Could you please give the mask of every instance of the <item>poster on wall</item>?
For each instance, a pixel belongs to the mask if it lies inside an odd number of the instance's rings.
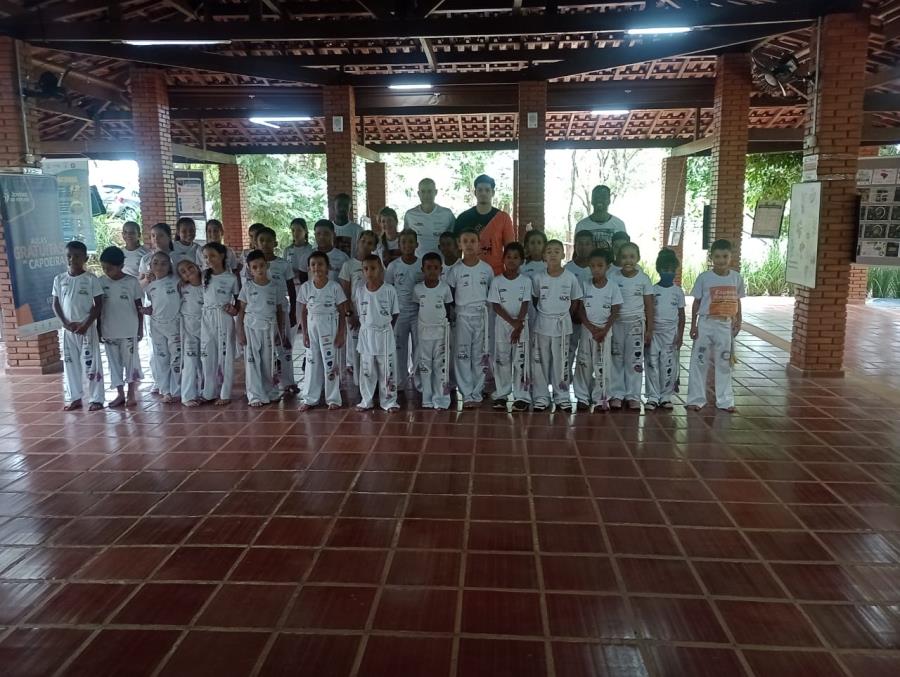
[[[751,236],[758,238],[769,238],[776,239],[780,236],[784,214],[785,205],[785,201],[759,201],[756,206],[751,232]]]
[[[857,173],[857,188],[859,196],[859,213],[855,262],[863,264],[900,266],[900,192],[900,158],[892,157],[881,158],[860,158],[860,167]]]
[[[59,205],[59,221],[64,241],[78,240],[85,243],[89,251],[96,250],[96,243],[93,222],[88,163],[88,159],[45,159],[42,163],[43,173],[56,177]]]
[[[816,278],[821,190],[821,182],[795,183],[792,188],[790,218],[786,264],[786,278],[788,282],[812,288],[816,287]]]
[[[57,181],[54,176],[0,174],[0,215],[10,267],[10,278],[19,336],[25,337],[59,329],[60,325],[52,310],[52,288],[54,277],[65,269],[64,239],[59,220]]]
[[[680,246],[683,234],[684,222],[684,216],[681,215],[671,217],[667,247],[676,247]]]
[[[206,221],[205,190],[203,172],[190,170],[175,170],[174,175],[176,194],[176,212],[178,217],[190,217],[197,222],[198,230],[201,230]]]

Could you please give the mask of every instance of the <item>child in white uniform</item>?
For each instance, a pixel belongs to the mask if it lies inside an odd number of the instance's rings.
[[[533,283],[531,278],[519,272],[524,258],[524,249],[519,242],[510,242],[504,248],[504,273],[494,278],[489,289],[488,300],[495,312],[494,348],[493,359],[495,389],[492,396],[494,409],[506,411],[508,399],[512,398],[512,411],[527,411],[531,404],[530,387],[530,375],[528,311],[531,301]]]
[[[589,231],[581,231],[575,234],[574,243],[573,258],[565,264],[564,268],[575,275],[582,287],[591,282],[592,278],[592,273],[590,265],[590,256],[593,250],[593,233]],[[580,339],[582,335],[579,316],[573,315],[573,330],[570,340],[569,350],[570,370],[574,365],[577,359],[577,355]]]
[[[206,224],[206,243],[212,242],[224,245],[224,228],[221,222],[215,219],[210,219]],[[226,270],[237,273],[241,270],[241,262],[237,255],[232,248],[226,246]],[[202,247],[198,247],[196,253],[196,259],[195,263],[199,267],[201,274],[209,267]]]
[[[453,299],[450,287],[441,279],[442,265],[441,256],[434,252],[428,252],[422,258],[423,281],[415,285],[414,294],[418,307],[417,324],[418,342],[416,360],[417,370],[422,396],[422,407],[428,409],[448,409],[451,401],[450,372],[451,355],[449,313]]]
[[[624,401],[628,409],[640,410],[645,345],[650,343],[652,338],[654,301],[653,286],[648,276],[638,268],[637,263],[641,257],[637,244],[627,242],[620,247],[618,257],[620,271],[609,279],[618,286],[623,300],[621,311],[613,327],[612,337],[610,373],[610,408],[621,409]]]
[[[117,247],[108,247],[99,255],[104,274],[100,279],[104,299],[100,319],[100,339],[104,343],[110,374],[111,385],[117,389],[119,395],[109,404],[110,408],[136,405],[135,393],[143,376],[140,364],[139,343],[143,336],[142,290],[136,278],[123,272],[125,254]],[[124,387],[128,383],[127,398]]]
[[[372,230],[362,231],[357,241],[357,256],[346,261],[343,265],[339,274],[339,282],[345,296],[348,301],[345,313],[346,320],[349,325],[344,350],[345,357],[343,361],[349,381],[358,387],[358,379],[360,363],[358,347],[359,325],[358,312],[353,303],[357,289],[365,283],[362,270],[362,261],[374,252],[378,238]]]
[[[574,275],[562,267],[565,246],[558,240],[550,240],[545,247],[546,272],[535,274],[533,278],[533,291],[537,312],[532,339],[532,372],[534,411],[545,411],[550,404],[550,387],[553,391],[553,401],[562,411],[571,412],[569,355],[570,337],[573,332],[571,314],[574,308],[576,313],[582,296],[582,287]]]
[[[316,247],[315,251],[319,251],[327,255],[329,263],[329,279],[338,283],[340,272],[343,266],[350,258],[346,253],[335,247],[335,227],[333,223],[325,218],[316,222],[314,229],[314,235],[316,242]],[[300,262],[300,275],[308,275],[308,256]]]
[[[490,347],[488,335],[488,314],[487,295],[494,276],[492,267],[480,259],[481,246],[478,233],[471,229],[464,229],[458,237],[463,256],[448,272],[445,279],[448,285],[453,289],[456,312],[454,339],[455,348],[454,369],[459,395],[465,408],[476,408],[482,400],[486,374],[490,367]]]
[[[657,257],[656,268],[661,280],[653,287],[654,301],[654,325],[652,338],[647,355],[645,387],[646,393],[645,409],[652,410],[658,407],[669,410],[673,408],[672,400],[679,375],[679,352],[682,344],[685,321],[685,296],[680,286],[673,284],[679,262],[675,252],[669,249],[662,249]]]
[[[459,260],[460,254],[458,241],[453,232],[448,231],[441,234],[439,238],[439,251],[443,260],[442,279],[446,282],[446,275],[451,267]]]
[[[104,396],[104,386],[96,321],[102,310],[103,291],[99,280],[91,273],[86,271],[87,249],[83,242],[73,241],[66,244],[67,271],[59,274],[54,281],[52,291],[54,312],[64,328],[63,339],[63,353],[65,384],[65,396],[69,403],[63,408],[67,411],[81,408],[84,391],[84,378],[88,378],[90,403],[89,410],[95,411],[103,408]]]
[[[234,372],[234,317],[239,313],[235,304],[239,289],[237,275],[225,269],[226,250],[222,244],[208,242],[203,249],[210,267],[204,274],[203,311],[201,325],[201,361],[203,372],[203,386],[202,397],[204,401],[215,401],[216,406],[223,406],[230,403]]]
[[[258,233],[257,242],[267,262],[269,279],[281,290],[286,299],[286,303],[282,306],[287,309],[282,318],[281,334],[286,340],[282,341],[278,349],[278,358],[280,366],[279,382],[286,396],[293,397],[299,393],[294,374],[293,352],[290,340],[292,329],[296,324],[296,289],[293,283],[294,275],[293,265],[287,260],[276,256],[274,252],[277,244],[277,234],[271,228],[265,228]]]
[[[285,298],[284,281],[276,281],[268,277],[268,263],[262,250],[249,253],[247,262],[252,278],[243,285],[238,297],[239,307],[237,330],[239,342],[244,348],[245,364],[246,396],[251,407],[258,407],[281,400],[278,359],[282,344],[287,338],[283,335]],[[258,237],[258,242],[262,245],[266,230]]]
[[[385,207],[378,213],[378,221],[381,228],[378,245],[376,251],[377,255],[381,258],[386,268],[395,260],[401,256],[400,235],[398,231],[398,218],[396,211],[389,207]]]
[[[127,221],[123,223],[121,234],[124,244],[123,254],[125,258],[125,262],[123,266],[123,272],[128,275],[138,278],[141,259],[151,251],[141,244],[141,230],[140,225],[133,221]]]
[[[306,280],[308,276],[300,271],[300,263],[308,258],[314,249],[309,242],[309,234],[306,220],[299,217],[293,219],[290,224],[292,236],[292,243],[283,249],[283,258],[289,262],[293,268],[297,291],[299,292],[299,288]]]
[[[150,305],[144,307],[144,313],[149,316],[149,331],[152,347],[151,362],[157,387],[165,403],[171,403],[179,400],[181,391],[181,356],[180,309],[181,301],[177,279],[173,274],[171,260],[165,252],[158,252],[153,255],[150,266],[150,270],[154,278],[144,290]]]
[[[181,302],[182,367],[181,376],[181,394],[182,404],[187,407],[196,407],[203,403],[201,392],[203,380],[201,357],[201,334],[204,294],[201,271],[197,264],[185,260],[180,262],[177,269]]]
[[[692,291],[693,298],[691,336],[694,342],[692,347],[687,405],[690,410],[697,411],[706,404],[706,390],[707,374],[710,360],[714,361],[716,402],[716,407],[732,414],[735,410],[732,380],[733,339],[741,329],[742,319],[741,299],[745,296],[744,282],[739,273],[730,268],[732,246],[728,240],[716,240],[710,247],[713,270],[704,272],[697,278]]]
[[[352,199],[347,193],[338,193],[334,198],[333,203],[335,247],[343,252],[348,258],[355,257],[358,238],[363,229],[358,223],[352,221],[350,216]]]
[[[323,392],[328,409],[338,409],[342,404],[340,389],[341,350],[345,340],[345,318],[348,304],[343,289],[328,277],[329,269],[328,255],[315,251],[309,258],[308,263],[310,278],[301,286],[298,300],[301,311],[300,324],[306,355],[306,369],[300,411],[305,411],[320,404]]]
[[[171,256],[173,249],[173,245],[170,226],[168,224],[160,222],[153,225],[150,230],[151,244],[152,246],[149,252],[142,257],[139,264],[139,269],[138,280],[144,290],[147,285],[155,279],[152,273],[150,263],[155,253],[159,252],[163,252]]]
[[[406,389],[410,378],[415,372],[415,357],[417,345],[417,321],[418,305],[414,292],[415,287],[423,278],[420,262],[415,253],[418,246],[417,235],[413,230],[402,232],[399,237],[400,249],[400,258],[396,258],[386,267],[385,282],[395,287],[400,305],[400,315],[394,327],[395,341],[397,348],[398,389]]]
[[[547,237],[543,231],[535,230],[530,230],[525,237],[524,246],[526,254],[526,258],[520,270],[522,274],[532,277],[537,273],[546,271],[547,267],[544,257],[544,251],[547,241]]]
[[[608,280],[607,273],[611,260],[609,249],[595,249],[590,256],[591,280],[583,285],[583,297],[581,307],[581,333],[578,358],[574,377],[573,388],[579,410],[584,410],[593,407],[604,411],[609,409],[608,403],[610,351],[611,342],[609,335],[622,305],[622,298],[618,285]]]
[[[259,232],[268,226],[259,222],[251,224],[248,228],[248,236],[249,248],[242,250],[240,258],[240,277],[239,284],[245,279],[250,279],[249,271],[246,266],[246,259],[249,253],[259,248],[257,240]]]
[[[182,260],[197,261],[201,248],[195,241],[196,235],[196,225],[193,219],[188,217],[180,217],[176,224],[176,233],[177,237],[173,245],[173,249],[171,254],[173,270],[177,270],[177,266]]]
[[[360,318],[359,350],[361,355],[360,383],[361,401],[357,409],[368,410],[373,408],[376,390],[378,390],[381,408],[389,412],[397,411],[396,352],[393,329],[400,312],[398,297],[395,288],[383,282],[383,265],[378,255],[370,255],[363,263],[363,272],[366,283],[357,290],[355,302]]]

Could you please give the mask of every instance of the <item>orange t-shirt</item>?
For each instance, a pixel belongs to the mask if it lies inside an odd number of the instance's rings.
[[[507,213],[495,208],[486,214],[479,214],[474,206],[457,216],[455,230],[457,234],[466,228],[472,227],[479,232],[481,248],[481,259],[490,265],[496,275],[503,273],[503,249],[506,244],[517,239],[511,218]]]

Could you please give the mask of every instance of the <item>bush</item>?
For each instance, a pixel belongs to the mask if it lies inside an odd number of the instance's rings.
[[[883,267],[873,266],[868,269],[868,291],[870,296],[874,298],[900,298],[900,267]]]

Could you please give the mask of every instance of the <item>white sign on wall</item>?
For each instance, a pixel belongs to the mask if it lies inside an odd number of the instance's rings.
[[[820,181],[793,184],[791,196],[790,227],[788,235],[786,270],[786,278],[788,282],[812,288],[816,287],[817,251],[818,247],[821,188]]]

